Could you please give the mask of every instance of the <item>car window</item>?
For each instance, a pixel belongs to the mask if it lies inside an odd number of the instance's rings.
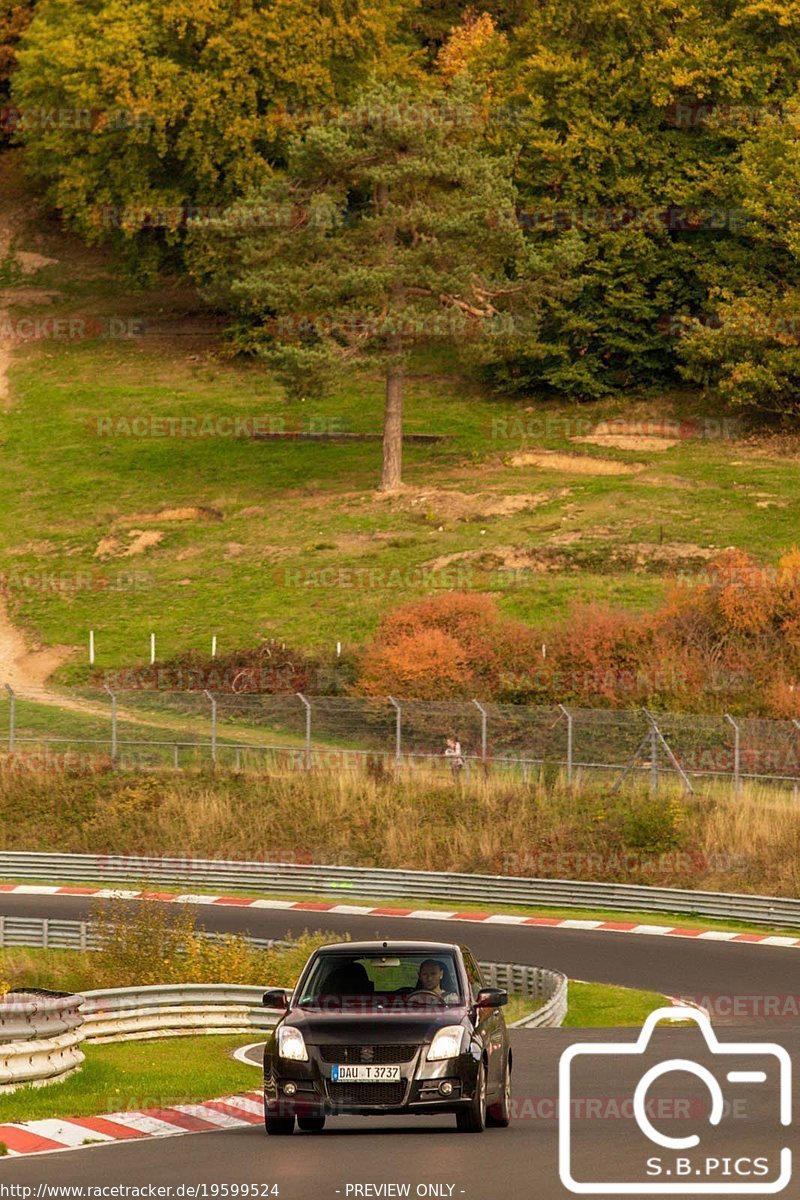
[[[463,956],[471,993],[473,1000],[477,999],[478,992],[485,986],[483,982],[479,968],[471,953],[462,948]]]
[[[451,1005],[464,1003],[456,962],[453,953],[434,951],[428,953],[372,955],[320,954],[302,984],[298,1003],[311,1005],[318,1001],[333,1002],[339,997],[368,1002],[382,1003],[387,999],[404,1002],[406,997],[417,994],[440,997],[442,1002]]]

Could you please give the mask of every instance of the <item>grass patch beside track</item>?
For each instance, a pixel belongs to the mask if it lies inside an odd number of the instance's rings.
[[[616,1027],[641,1026],[646,1018],[653,1010],[670,1004],[670,999],[655,992],[632,989],[611,985],[569,980],[569,1008],[563,1027],[589,1028],[594,1027]]]
[[[192,1103],[259,1088],[259,1072],[232,1058],[233,1050],[254,1041],[251,1035],[183,1037],[159,1040],[85,1046],[86,1061],[81,1070],[61,1082],[38,1088],[27,1087],[0,1097],[0,1123],[40,1119],[98,1115]],[[87,1130],[87,1141],[93,1136]]]

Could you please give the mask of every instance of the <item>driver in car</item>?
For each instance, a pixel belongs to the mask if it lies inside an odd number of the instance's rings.
[[[442,998],[444,1002],[451,1003],[458,999],[457,995],[448,988],[447,984],[445,968],[441,962],[433,959],[427,959],[421,963],[418,972],[417,989],[428,991]]]

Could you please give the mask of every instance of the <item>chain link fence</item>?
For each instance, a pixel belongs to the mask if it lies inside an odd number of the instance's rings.
[[[28,693],[19,697],[7,686],[0,694],[0,768],[48,771],[123,769],[195,769],[213,764],[225,769],[264,773],[310,770],[387,772],[437,770],[469,776],[479,772],[510,772],[527,780],[537,773],[559,771],[570,785],[592,774],[616,788],[626,781],[643,780],[655,791],[663,779],[673,779],[690,793],[698,781],[723,780],[737,793],[748,781],[787,786],[797,802],[800,785],[800,722],[656,712],[643,709],[600,709],[501,705],[478,700],[426,702],[406,699],[194,691],[120,691],[84,689],[68,693]],[[460,755],[444,755],[449,738],[458,740]]]

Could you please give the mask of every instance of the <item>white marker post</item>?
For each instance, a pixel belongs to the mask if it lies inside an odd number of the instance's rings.
[[[95,651],[94,630],[89,630],[89,659],[90,665],[94,665],[95,661]]]
[[[341,657],[342,644],[341,641],[337,641],[336,647],[337,651],[337,658]]]
[[[212,659],[216,657],[217,647],[217,636],[213,634],[211,642],[211,655]]]
[[[150,664],[153,665],[155,661],[156,653],[156,642],[155,633],[151,632],[150,639]]]

